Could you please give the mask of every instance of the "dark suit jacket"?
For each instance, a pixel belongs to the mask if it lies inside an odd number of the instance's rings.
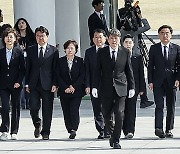
[[[125,96],[127,96],[127,84],[130,89],[135,89],[135,85],[134,80],[129,51],[123,47],[121,47],[119,48],[115,66],[113,70],[113,66],[110,54],[109,47],[110,46],[108,46],[99,50],[97,54],[97,62],[95,71],[94,76],[93,87],[98,89],[100,81],[101,81],[99,92],[100,96],[105,97],[112,97],[113,93],[113,84],[117,93],[120,97]]]
[[[169,51],[168,62],[166,65],[163,56],[161,47],[161,43],[156,43],[158,44],[153,45],[150,47],[149,56],[148,76],[148,83],[154,83],[152,84],[156,87],[160,87],[162,84],[165,78],[167,78],[169,86],[172,87],[174,86],[175,80],[180,80],[180,48],[178,45],[171,43],[170,42]]]
[[[39,78],[40,77],[42,88],[45,90],[51,90],[52,86],[55,85],[56,85],[56,76],[55,78],[56,70],[56,65],[59,55],[58,51],[55,47],[48,44],[47,43],[46,52],[45,50],[44,60],[41,64],[38,58],[38,45],[35,45],[29,48],[28,48],[27,52],[26,71],[26,85],[29,85],[30,90],[32,90],[36,88]]]
[[[25,66],[24,57],[20,48],[16,47],[14,47],[12,51],[12,54],[11,59],[9,65],[7,64],[6,53],[6,48],[1,49],[0,52],[0,89],[10,88],[14,88],[14,84],[16,83],[20,83],[18,84],[22,85],[22,81],[25,73]]]
[[[58,91],[58,95],[60,95],[60,97],[83,97],[85,94],[84,80],[85,72],[83,60],[82,58],[75,56],[73,62],[72,67],[70,72],[69,69],[67,61],[67,57],[65,56],[60,58],[59,59],[57,65],[57,70],[56,68],[57,74],[57,79],[59,88]],[[65,93],[65,89],[66,89],[71,85],[75,88],[75,92],[73,94],[69,94]]]
[[[95,12],[89,16],[88,21],[89,34],[91,42],[93,42],[92,37],[93,39],[94,30],[97,29],[103,29],[106,33],[107,35],[108,31],[107,25],[105,20],[104,24],[102,21],[96,13]]]
[[[84,61],[85,65],[85,86],[88,87],[93,88],[92,85],[93,80],[93,76],[96,64],[97,55],[96,46],[91,46],[93,47],[88,48],[85,53],[85,57]]]
[[[132,66],[133,72],[135,83],[135,90],[138,95],[139,93],[140,92],[144,92],[145,90],[145,82],[144,71],[144,67],[142,59],[143,58],[139,55],[135,56],[132,56],[131,59]]]

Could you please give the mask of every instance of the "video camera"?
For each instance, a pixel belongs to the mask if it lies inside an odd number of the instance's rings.
[[[120,21],[120,25],[121,27],[123,26],[125,31],[129,31],[134,30],[132,31],[137,31],[138,27],[141,27],[141,20],[138,15],[139,14],[141,14],[141,11],[139,5],[138,7],[139,1],[136,1],[136,2],[133,7],[132,5],[132,1],[130,0],[126,0],[125,3],[124,7],[118,10],[118,16]],[[120,29],[119,27],[118,29]]]

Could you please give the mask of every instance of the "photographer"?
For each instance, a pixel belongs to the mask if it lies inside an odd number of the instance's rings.
[[[135,1],[133,0],[125,0],[125,6],[117,11],[117,30],[118,28],[121,32],[121,38],[123,38],[128,34],[130,34],[134,39],[133,55],[138,56],[136,55],[141,55],[141,49],[139,45],[139,40],[140,42],[142,35],[140,35],[144,32],[148,31],[150,28],[150,26],[147,20],[148,19],[142,18],[142,16],[141,11],[139,6],[138,5],[138,0],[132,7],[132,3]],[[146,87],[143,95],[141,95],[141,99],[140,108],[145,108],[155,103],[151,101],[148,101]],[[121,44],[123,43],[121,39]]]

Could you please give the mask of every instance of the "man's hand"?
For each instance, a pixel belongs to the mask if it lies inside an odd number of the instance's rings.
[[[128,98],[132,98],[135,94],[135,90],[134,89],[130,89],[129,92]]]
[[[57,89],[56,86],[53,85],[51,89],[51,92],[56,92]]]
[[[66,88],[68,89],[65,89],[65,93],[71,93],[70,88]]]
[[[153,90],[153,83],[149,83],[148,87],[149,87],[150,90]]]
[[[26,92],[30,93],[30,88],[28,87],[26,87]]]
[[[177,79],[175,82],[175,87],[178,88],[179,86],[179,81]]]
[[[94,88],[93,87],[92,92],[93,97],[98,98],[98,93],[96,88]]]
[[[14,88],[19,88],[20,86],[20,84],[19,83],[15,83],[14,86]]]
[[[87,95],[90,94],[90,88],[88,87],[89,88],[85,88],[85,91]]]

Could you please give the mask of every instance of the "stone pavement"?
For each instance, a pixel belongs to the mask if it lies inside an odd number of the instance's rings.
[[[91,104],[89,100],[83,100],[81,106],[80,114],[81,116],[81,120],[79,128],[77,132],[77,136],[75,140],[69,140],[68,137],[69,135],[66,131],[64,124],[62,112],[59,101],[56,97],[55,101],[51,133],[50,140],[46,141],[41,140],[41,138],[37,139],[34,138],[33,133],[34,129],[29,114],[29,110],[22,110],[21,114],[20,127],[18,135],[19,140],[15,141],[9,140],[4,142],[0,140],[0,154],[10,153],[15,154],[52,154],[56,153],[61,154],[87,154],[91,153],[98,154],[113,154],[117,153],[126,154],[159,154],[180,153],[180,96],[178,91],[176,107],[175,127],[173,131],[174,135],[174,139],[161,139],[157,138],[154,134],[154,105],[146,109],[139,109],[139,103],[137,103],[137,115],[136,132],[134,138],[131,140],[125,140],[123,134],[120,143],[123,149],[112,149],[109,145],[108,140],[97,140],[98,133],[95,129],[92,110]],[[152,99],[152,92],[149,93],[149,98]]]

